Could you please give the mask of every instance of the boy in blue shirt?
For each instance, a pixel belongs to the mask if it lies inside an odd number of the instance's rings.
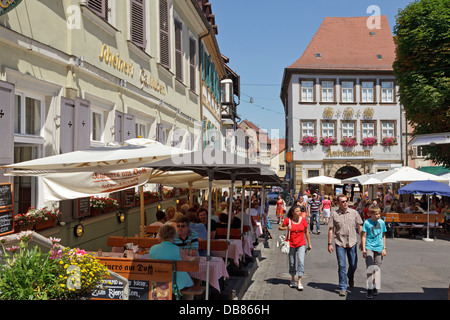
[[[372,205],[369,209],[371,217],[370,219],[365,220],[362,230],[362,247],[363,257],[365,258],[367,270],[367,292],[366,297],[370,299],[373,298],[373,295],[377,295],[380,284],[379,282],[382,262],[383,258],[386,254],[386,239],[385,235],[386,231],[386,226],[384,221],[380,219],[381,211],[379,207]]]

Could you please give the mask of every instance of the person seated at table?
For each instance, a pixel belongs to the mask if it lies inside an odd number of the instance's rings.
[[[198,248],[199,244],[198,240],[198,236],[196,232],[190,229],[190,220],[185,216],[183,216],[178,219],[176,223],[177,233],[173,242],[176,245],[182,250],[189,256],[198,256]]]
[[[178,261],[182,260],[180,253],[179,247],[173,243],[177,233],[176,229],[173,226],[166,224],[159,229],[158,236],[161,241],[162,242],[151,247],[149,251],[149,255],[150,259],[165,260],[174,260]],[[176,283],[179,290],[193,286],[194,284],[191,278],[187,272],[181,271],[176,271]]]
[[[173,206],[168,206],[165,210],[166,217],[166,221],[170,221],[174,216],[176,212],[176,208]]]
[[[159,209],[156,213],[156,217],[157,221],[149,225],[152,226],[160,226],[160,227],[164,225],[166,221],[166,216],[164,211],[160,210]]]
[[[205,227],[207,231],[207,224],[208,212],[206,208],[199,208],[197,212],[197,216],[201,224],[202,223]],[[212,217],[211,219],[211,229],[210,238],[213,239],[215,238],[216,232],[216,222]]]
[[[391,200],[387,199],[389,200],[386,200],[386,204],[383,209],[382,213],[388,213],[392,212],[392,209]]]
[[[166,222],[166,224],[170,224],[175,227],[176,227],[178,219],[185,216],[184,215],[183,213],[178,211],[177,213],[176,211],[173,217],[173,218]]]
[[[395,201],[392,205],[391,210],[391,212],[396,213],[404,213],[403,210],[400,205],[396,202]]]
[[[186,215],[190,222],[189,227],[189,229],[197,234],[199,240],[206,240],[207,238],[207,230],[204,224],[202,224],[198,218],[196,213],[191,211],[188,211]],[[199,250],[199,255],[202,256],[206,256],[206,250]]]
[[[219,208],[216,210],[220,213],[226,213],[228,212],[228,208],[229,204],[226,202],[221,202]]]

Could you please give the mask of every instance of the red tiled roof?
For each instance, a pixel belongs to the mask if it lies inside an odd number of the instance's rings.
[[[329,69],[352,70],[392,70],[392,65],[395,59],[395,45],[389,24],[386,16],[382,15],[380,17],[380,29],[369,29],[367,25],[368,17],[328,17],[324,19],[319,29],[303,54],[299,59],[288,68],[299,69]],[[378,55],[381,55],[382,59],[378,59]],[[369,34],[374,31],[374,35]],[[315,56],[320,53],[320,57]]]

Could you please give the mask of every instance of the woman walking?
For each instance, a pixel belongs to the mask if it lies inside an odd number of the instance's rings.
[[[278,222],[278,224],[281,224],[282,219],[283,221],[285,210],[286,212],[286,206],[285,202],[282,198],[280,194],[278,197],[278,199],[276,205],[276,215]]]
[[[306,219],[302,217],[300,206],[292,206],[288,212],[287,217],[279,228],[279,230],[288,230],[288,236],[290,248],[289,253],[289,272],[291,276],[291,280],[290,287],[296,287],[300,291],[304,290],[301,281],[304,274],[304,259],[306,250],[310,250],[312,248]],[[296,285],[295,281],[295,275],[299,276]],[[308,243],[307,249],[306,248],[305,235]]]

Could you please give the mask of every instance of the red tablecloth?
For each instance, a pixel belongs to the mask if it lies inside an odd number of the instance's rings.
[[[224,262],[222,258],[218,257],[211,257],[209,268],[210,272],[209,277],[209,284],[220,292],[220,286],[219,279],[223,277],[230,278],[228,273]],[[201,280],[206,282],[206,257],[201,256],[199,262],[199,270],[196,272],[187,272],[192,278]]]

